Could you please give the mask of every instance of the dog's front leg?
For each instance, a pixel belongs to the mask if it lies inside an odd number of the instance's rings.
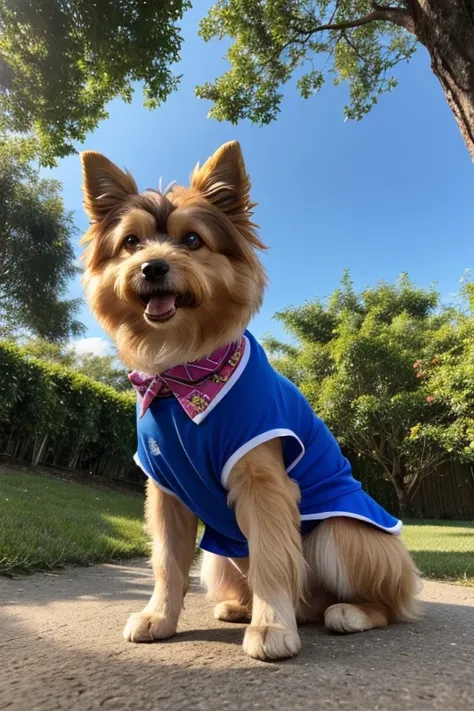
[[[265,660],[273,660],[291,657],[298,653],[300,645],[295,616],[295,605],[302,596],[305,582],[305,565],[303,556],[298,505],[300,493],[297,485],[287,476],[282,457],[280,440],[273,440],[256,448],[246,455],[236,464],[229,477],[229,503],[234,505],[239,526],[248,540],[250,557],[248,580],[253,596],[252,619],[244,637],[244,649],[252,657]]]
[[[149,602],[141,612],[132,614],[129,618],[123,633],[126,640],[134,642],[147,642],[168,638],[175,634],[179,617],[188,585],[189,572],[194,556],[197,528],[197,518],[175,497],[160,490],[153,481],[149,481],[147,487],[146,516],[147,526],[153,542],[152,563],[155,580],[154,591]]]

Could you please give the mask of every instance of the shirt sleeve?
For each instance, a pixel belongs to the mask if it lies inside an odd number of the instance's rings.
[[[282,448],[286,471],[289,474],[302,458],[305,453],[305,446],[297,434],[284,426],[265,430],[241,444],[223,464],[221,474],[221,482],[225,489],[228,487],[228,479],[231,472],[235,465],[248,453],[257,447],[267,442],[277,438],[282,439]]]
[[[234,386],[209,416],[209,423],[205,419],[199,427],[211,426],[212,431],[207,439],[211,442],[213,467],[223,487],[228,488],[229,475],[237,463],[247,454],[258,446],[277,438],[282,439],[282,450],[286,471],[290,474],[305,454],[305,442],[311,430],[313,415],[309,405],[295,386],[274,371],[269,364],[265,356],[258,352],[251,357],[249,365]]]

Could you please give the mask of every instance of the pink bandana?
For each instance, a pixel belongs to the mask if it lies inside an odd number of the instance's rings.
[[[205,411],[215,399],[232,376],[241,360],[245,350],[245,338],[239,342],[225,346],[217,350],[210,356],[201,360],[173,367],[160,375],[151,376],[135,371],[128,376],[141,399],[140,418],[144,415],[156,397],[166,397],[174,395],[190,418],[194,420]]]

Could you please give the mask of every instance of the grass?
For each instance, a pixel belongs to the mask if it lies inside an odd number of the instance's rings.
[[[474,585],[474,524],[469,522],[433,521],[410,521],[405,524],[402,537],[424,577],[434,579],[455,582],[467,585]]]
[[[0,572],[13,574],[52,569],[69,564],[81,565],[148,555],[147,541],[143,529],[143,496],[131,493],[117,493],[22,471],[14,472],[0,468]],[[466,522],[410,521],[404,527],[403,538],[425,577],[474,585],[474,524]]]
[[[118,493],[22,471],[15,472],[1,469],[0,476],[0,573],[13,574],[52,569],[68,564],[80,565],[135,557],[148,554],[148,547],[143,528],[143,511],[144,497],[133,493]]]

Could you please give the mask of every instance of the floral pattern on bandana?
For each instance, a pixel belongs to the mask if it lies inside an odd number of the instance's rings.
[[[217,350],[210,356],[201,360],[174,367],[159,375],[152,376],[134,371],[129,376],[130,381],[141,399],[140,417],[143,417],[155,398],[174,396],[192,420],[205,411],[232,377],[242,359],[247,344],[243,337],[240,342],[228,345]]]

